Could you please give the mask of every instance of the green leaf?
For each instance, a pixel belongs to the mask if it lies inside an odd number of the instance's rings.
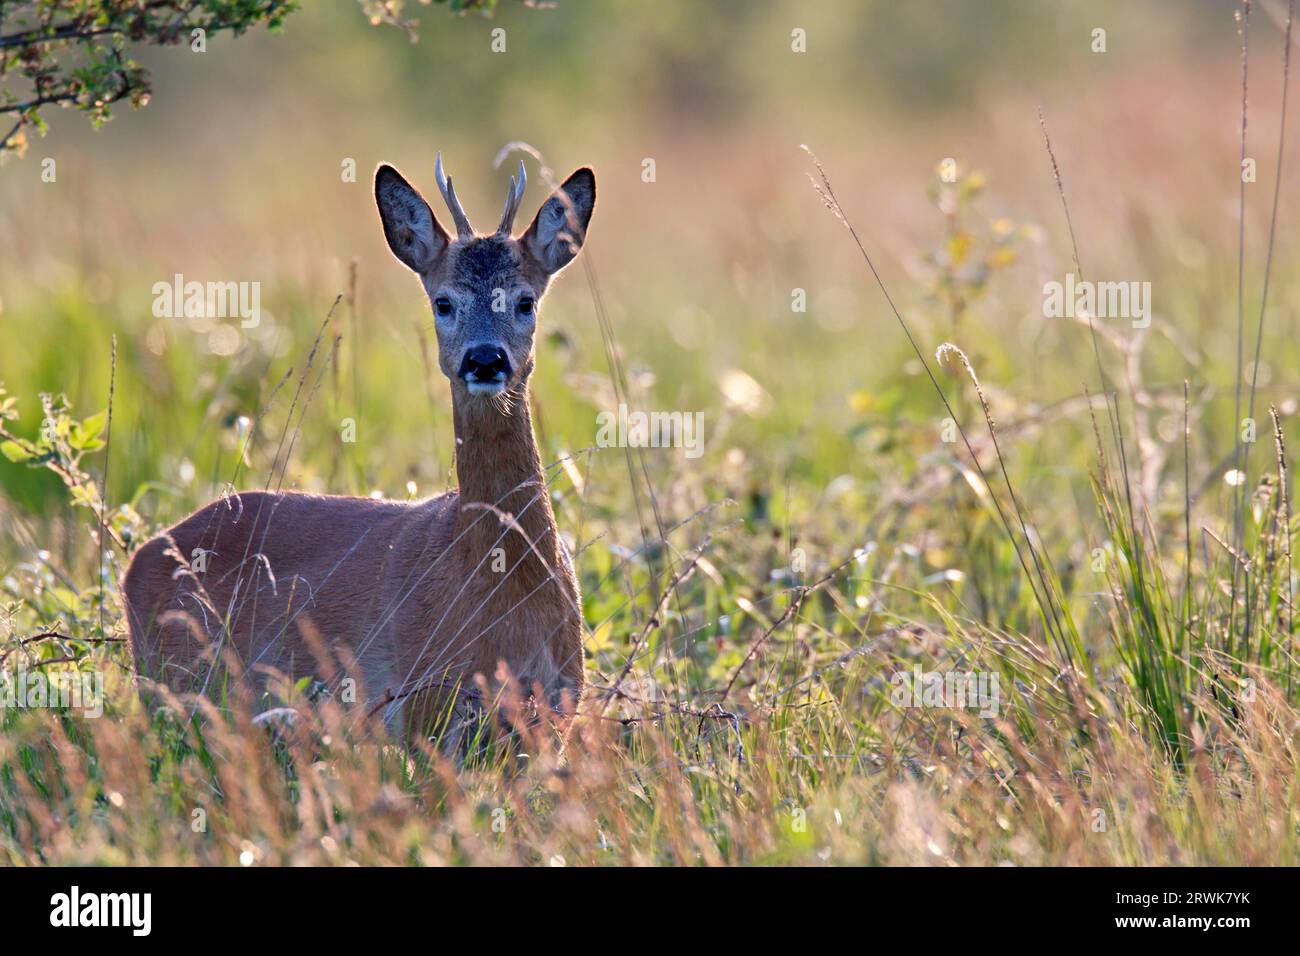
[[[32,452],[17,443],[13,441],[0,442],[0,452],[10,461],[16,463],[21,463],[30,460],[35,457]]]
[[[99,501],[98,491],[93,481],[89,481],[84,484],[74,485],[70,490],[73,503],[93,508]]]
[[[89,417],[79,423],[75,423],[71,429],[70,442],[73,448],[85,451],[96,450],[103,447],[103,443],[97,441],[104,430],[107,422],[108,412],[105,410]]]

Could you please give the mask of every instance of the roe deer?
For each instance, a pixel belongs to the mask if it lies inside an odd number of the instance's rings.
[[[511,182],[500,224],[492,235],[475,235],[438,157],[435,177],[457,227],[454,239],[441,227],[427,202],[390,164],[377,167],[374,196],[391,253],[420,278],[434,311],[440,368],[451,382],[458,491],[415,503],[299,493],[246,492],[213,502],[141,547],[122,582],[136,671],[177,691],[212,691],[215,672],[247,680],[256,688],[273,672],[295,679],[318,672],[322,650],[349,667],[354,660],[367,695],[367,712],[383,707],[390,731],[403,737],[423,732],[456,693],[447,689],[480,673],[492,678],[502,661],[526,689],[540,686],[551,707],[577,707],[584,681],[579,588],[570,557],[558,533],[530,417],[528,383],[534,365],[537,310],[551,278],[578,255],[594,208],[596,179],[590,167],[577,170],[544,202],[527,230],[516,239],[511,232],[525,186],[524,166]]]

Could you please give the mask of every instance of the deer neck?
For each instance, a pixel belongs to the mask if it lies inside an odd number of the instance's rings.
[[[453,404],[459,496],[456,537],[468,569],[477,569],[476,575],[494,583],[501,582],[503,568],[508,582],[520,587],[532,587],[559,566],[559,538],[531,421],[528,386],[526,382],[514,392],[508,405],[453,394]]]

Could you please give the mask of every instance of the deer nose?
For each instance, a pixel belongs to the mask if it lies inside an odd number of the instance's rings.
[[[459,377],[466,382],[490,382],[503,381],[509,377],[510,371],[509,359],[503,349],[497,346],[479,345],[470,348],[466,353],[459,371]]]

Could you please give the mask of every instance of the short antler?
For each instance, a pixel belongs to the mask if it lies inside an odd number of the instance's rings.
[[[502,218],[497,230],[497,235],[511,235],[514,221],[520,207],[526,183],[526,173],[524,163],[521,158],[519,165],[518,179],[511,177]]]
[[[456,224],[459,239],[464,240],[474,237],[474,231],[455,193],[451,179],[444,172],[440,152],[436,155],[435,176],[440,190]]]

